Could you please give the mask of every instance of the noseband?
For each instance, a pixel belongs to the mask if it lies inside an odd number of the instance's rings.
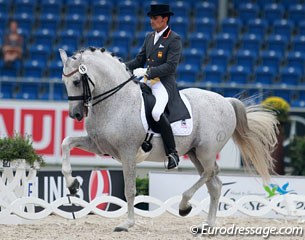
[[[78,72],[81,74],[81,79],[83,86],[83,95],[75,96],[68,96],[68,100],[71,101],[75,101],[82,100],[85,108],[86,110],[86,117],[88,113],[89,102],[91,102],[91,100],[97,100],[96,102],[92,103],[92,107],[99,103],[105,100],[117,92],[127,84],[127,83],[136,78],[133,74],[129,79],[128,79],[116,87],[110,90],[96,96],[92,98],[92,95],[90,89],[89,82],[94,87],[96,86],[87,74],[87,68],[84,64],[80,64],[79,68],[67,74],[63,73],[63,76],[67,77],[71,77],[73,75]]]

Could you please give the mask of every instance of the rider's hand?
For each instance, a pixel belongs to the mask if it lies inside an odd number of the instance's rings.
[[[147,71],[147,68],[138,68],[133,70],[133,74],[138,78],[140,78],[144,77]]]

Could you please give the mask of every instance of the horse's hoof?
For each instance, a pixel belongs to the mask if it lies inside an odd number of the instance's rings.
[[[76,194],[78,191],[80,187],[80,185],[79,181],[75,178],[75,179],[71,185],[68,189],[69,189],[71,195],[76,195]]]
[[[114,230],[114,232],[128,232],[128,229],[120,227],[116,227]]]
[[[183,209],[179,209],[179,215],[184,217],[185,216],[186,216],[191,212],[192,208],[192,206],[187,207],[189,208]]]

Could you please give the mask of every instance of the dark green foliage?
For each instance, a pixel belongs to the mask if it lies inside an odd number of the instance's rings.
[[[32,166],[36,161],[40,163],[40,166],[44,166],[45,162],[43,161],[42,156],[38,155],[33,148],[32,143],[32,142],[29,136],[27,136],[23,137],[18,134],[15,134],[14,137],[10,137],[0,138],[0,160],[8,161],[12,161],[18,159],[25,159],[28,164]]]
[[[300,175],[305,176],[305,136],[303,137],[295,137],[291,143],[289,147],[289,156],[291,160],[290,165],[291,166],[293,170],[292,175]]]
[[[136,195],[149,195],[149,180],[146,176],[146,178],[136,178]]]

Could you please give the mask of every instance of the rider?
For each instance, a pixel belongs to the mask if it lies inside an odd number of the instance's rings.
[[[126,66],[138,77],[144,77],[144,80],[149,84],[156,99],[156,102],[152,111],[152,118],[158,123],[163,141],[166,154],[168,157],[168,164],[167,168],[170,169],[177,167],[179,162],[179,157],[176,148],[173,133],[168,119],[164,112],[166,106],[176,99],[179,95],[175,80],[176,69],[181,57],[182,47],[180,36],[169,28],[168,24],[171,16],[174,15],[170,10],[169,5],[161,4],[150,5],[150,10],[147,14],[150,18],[151,26],[154,31],[147,35],[141,50],[134,59],[126,63]],[[147,64],[147,68],[143,68],[145,64]]]

